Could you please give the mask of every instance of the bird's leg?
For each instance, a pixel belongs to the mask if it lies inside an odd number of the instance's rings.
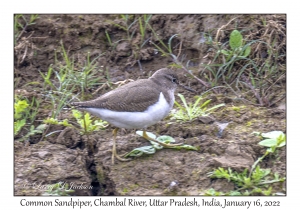
[[[163,146],[163,147],[170,148],[177,146],[181,146],[182,144],[183,143],[177,144],[167,144],[152,138],[147,135],[145,130],[143,130],[143,138],[147,139],[147,140],[155,142]]]
[[[118,156],[116,150],[116,136],[118,129],[119,128],[115,128],[113,131],[113,141],[112,156],[112,164],[114,164],[114,158],[115,156],[118,160],[123,161],[128,161],[132,159],[125,159]]]
[[[116,134],[118,130],[118,128],[115,128],[112,133],[113,133],[113,141],[112,156],[112,165],[114,165],[114,158],[116,151]]]

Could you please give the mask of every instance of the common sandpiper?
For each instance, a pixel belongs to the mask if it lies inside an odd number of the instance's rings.
[[[131,160],[122,158],[116,153],[116,135],[119,128],[132,129],[142,129],[144,138],[150,141],[153,141],[165,147],[171,148],[182,144],[166,144],[150,137],[146,134],[145,129],[150,126],[155,124],[167,116],[172,108],[174,103],[174,93],[177,87],[180,86],[192,92],[193,90],[180,84],[177,75],[172,69],[166,68],[158,69],[149,79],[140,79],[117,88],[93,100],[81,102],[74,102],[70,104],[80,110],[86,111],[97,117],[108,122],[112,125],[116,127],[113,131],[112,165],[114,162],[114,157],[121,161],[126,161]]]

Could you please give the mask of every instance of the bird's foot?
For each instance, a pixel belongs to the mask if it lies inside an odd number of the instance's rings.
[[[174,144],[170,144],[172,143],[168,144],[164,143],[158,140],[152,138],[147,135],[145,131],[143,131],[143,138],[147,139],[147,140],[155,142],[164,147],[168,148],[172,148],[178,146],[182,146],[183,144],[184,143]]]
[[[122,158],[117,154],[116,147],[116,136],[118,129],[119,128],[115,128],[113,131],[113,137],[114,135],[113,141],[112,156],[112,165],[114,165],[114,161],[115,157],[120,161],[128,161],[132,160],[128,158],[129,159]]]
[[[124,156],[126,153],[120,156],[118,155],[117,155],[116,151],[112,151],[112,165],[114,165],[114,161],[115,157],[120,161],[122,161],[123,162],[133,160],[129,158],[124,159],[126,158],[122,158],[122,156]]]
[[[121,156],[124,156],[125,156],[126,153],[124,154],[120,156],[119,156],[119,155],[114,156],[120,161],[124,161],[122,162],[133,160],[129,158],[122,158]]]

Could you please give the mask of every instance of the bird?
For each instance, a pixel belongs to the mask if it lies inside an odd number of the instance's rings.
[[[132,129],[143,129],[143,138],[157,143],[167,148],[171,148],[183,144],[166,144],[148,136],[146,132],[146,128],[157,123],[168,115],[173,106],[175,98],[174,93],[178,85],[192,92],[195,91],[179,83],[177,74],[171,68],[163,68],[156,71],[152,76],[147,79],[140,79],[126,84],[108,92],[93,100],[80,102],[72,102],[71,105],[75,108],[82,111],[86,111],[93,115],[102,119],[115,127],[113,131],[112,165],[115,157],[120,161],[129,161],[129,158],[123,158],[118,155],[116,149],[116,136],[119,128]]]

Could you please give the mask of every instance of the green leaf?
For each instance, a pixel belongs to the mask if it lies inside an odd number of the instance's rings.
[[[212,107],[206,110],[206,112],[208,112],[223,106],[225,106],[225,104],[223,103],[221,104],[219,104]]]
[[[22,127],[25,125],[26,121],[25,119],[21,119],[23,120],[18,120],[15,122],[14,123],[14,135],[18,134]]]
[[[26,100],[17,100],[16,104],[15,102],[14,105],[14,110],[15,108],[14,112],[15,110],[14,117],[16,119],[20,119],[22,117],[21,113],[25,111],[25,110],[29,105]]]
[[[274,147],[271,149],[266,151],[273,152],[277,149],[276,148],[282,147],[286,145],[286,138],[285,134],[281,131],[272,131],[267,133],[253,132],[253,134],[254,134],[262,137],[266,139],[260,142],[259,141],[259,145],[269,147]]]
[[[153,141],[150,141],[154,148],[160,150],[164,148],[163,146]]]
[[[78,119],[82,117],[82,113],[79,111],[74,109],[73,108],[72,113],[74,117],[74,118]]]
[[[263,138],[276,139],[281,135],[283,135],[285,134],[281,131],[270,131],[272,132],[265,133],[261,133],[261,134]]]
[[[230,35],[229,44],[232,50],[234,50],[242,46],[242,40],[243,38],[241,34],[238,30],[233,30],[235,31],[232,31]]]
[[[48,118],[42,121],[45,122],[43,123],[56,125],[58,124],[58,120],[54,118]]]
[[[276,146],[271,146],[273,147],[268,148],[266,151],[267,154],[272,153],[274,153],[276,149]]]
[[[36,130],[38,130],[42,131],[46,129],[47,128],[47,124],[43,124],[39,125],[37,128],[36,126]]]
[[[277,147],[282,147],[286,145],[286,136],[284,134],[280,135],[277,139]]]
[[[211,101],[211,99],[210,99],[206,101],[200,106],[201,109],[206,107]],[[201,98],[200,97],[200,99],[201,99]],[[197,101],[196,100],[196,102],[197,102]]]
[[[108,122],[101,120],[95,120],[94,122],[94,126],[95,125],[97,126],[101,129],[105,128],[109,125]]]
[[[85,126],[86,124],[86,128],[88,131],[91,126],[92,122],[92,121],[89,113],[87,112],[84,116]]]
[[[266,139],[262,141],[258,143],[258,144],[262,146],[269,147],[276,146],[277,144],[277,139]]]
[[[249,55],[251,51],[251,47],[249,46],[245,49],[244,54],[243,56],[246,57]]]
[[[128,156],[135,157],[139,157],[144,154],[154,154],[156,151],[154,147],[152,146],[143,146],[145,147],[140,147],[133,150],[125,155],[124,157],[130,157]]]
[[[286,145],[286,139],[285,134],[281,131],[270,131],[272,132],[265,133],[261,133],[261,136],[266,139],[260,142],[259,141],[259,145],[269,147],[275,147],[271,149],[273,150],[271,151],[276,151],[274,150],[278,147],[282,147]]]
[[[175,142],[175,139],[170,136],[164,135],[162,136],[160,136],[156,139],[162,142],[167,144],[173,142]]]
[[[241,196],[242,194],[238,191],[230,191],[229,194],[231,196]]]
[[[193,146],[184,144],[184,145],[179,146],[180,148],[181,150],[181,148],[189,150],[193,150],[198,151],[198,148],[197,148]]]
[[[262,194],[266,196],[270,196],[272,192],[272,187],[271,186],[266,190],[262,190]]]
[[[190,116],[189,111],[190,109],[186,102],[186,101],[183,95],[179,93],[178,94],[178,95],[183,103],[186,110],[189,116]]]
[[[221,53],[227,56],[229,56],[232,52],[233,51],[221,50]]]
[[[48,118],[44,120],[43,119],[44,124],[40,125],[41,127],[42,125],[46,126],[45,123],[46,124],[50,124],[55,125],[62,125],[68,127],[66,126],[71,127],[72,127],[74,126],[68,123],[68,119],[64,119],[63,121],[59,122],[57,119],[53,118]]]
[[[159,149],[159,150],[164,148],[163,146],[155,142],[150,140],[152,146],[148,146],[137,148],[126,154],[125,157],[132,156],[136,157],[140,156],[145,153],[146,154],[151,154],[155,153],[155,149]],[[168,144],[176,141],[175,140],[175,139],[170,136],[164,135],[165,136],[160,136],[156,139],[156,135],[150,132],[146,132],[147,136],[151,138],[155,139],[159,141]],[[196,150],[196,151],[199,149],[190,145],[181,145],[179,146],[175,146],[169,149],[179,149]],[[143,131],[136,131],[136,135],[137,134],[143,137]]]
[[[64,119],[63,121],[58,124],[60,124],[67,127],[67,126],[72,127],[72,125],[68,123],[68,119]]]
[[[252,186],[252,183],[251,178],[247,177],[242,177],[244,178],[243,182],[244,181],[245,186],[250,187]]]
[[[155,140],[158,140],[159,141],[167,144],[171,142],[175,142],[175,138],[174,140],[171,136],[160,136]],[[159,150],[164,148],[163,146],[153,141],[150,141],[153,146],[155,149],[159,149]]]

